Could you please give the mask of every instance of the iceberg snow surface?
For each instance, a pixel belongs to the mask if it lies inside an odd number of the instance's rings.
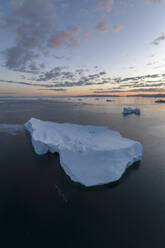
[[[142,145],[138,142],[122,137],[119,132],[109,130],[108,127],[86,126],[68,123],[55,123],[46,121],[42,121],[38,119],[32,118],[24,125],[30,133],[32,137],[32,143],[36,153],[40,155],[49,152],[53,153],[55,152],[59,152],[61,165],[66,173],[73,181],[78,182],[86,186],[92,186],[105,184],[119,180],[125,170],[136,161],[141,160],[142,154]]]

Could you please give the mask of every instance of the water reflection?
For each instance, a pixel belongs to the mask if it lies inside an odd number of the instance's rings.
[[[29,135],[23,131],[14,136],[5,132],[0,132],[0,194],[1,242],[1,247],[28,247],[93,247],[97,248],[111,246],[116,248],[121,247],[158,247],[163,248],[165,241],[164,231],[165,227],[165,200],[164,196],[165,192],[165,141],[164,137],[165,105],[154,104],[154,99],[126,98],[115,98],[113,102],[107,103],[102,97],[100,100],[83,98],[77,107],[73,105],[79,102],[75,99],[58,100],[53,98],[41,100],[6,100],[1,104],[0,113],[0,124],[23,124],[33,116],[40,119],[61,122],[69,122],[90,125],[105,125],[112,129],[119,131],[124,136],[139,141],[143,144],[144,151],[141,163],[136,163],[126,171],[121,180],[114,185],[107,185],[100,188],[94,188],[87,190],[73,183],[65,174],[60,165],[58,154],[49,154],[42,156],[37,156],[34,152]],[[123,118],[122,109],[126,104],[139,107],[143,113],[140,117],[134,115]],[[89,104],[80,104],[85,102]]]

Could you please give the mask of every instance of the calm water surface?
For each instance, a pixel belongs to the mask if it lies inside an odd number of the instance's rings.
[[[160,248],[165,248],[165,120],[165,104],[156,104],[152,98],[114,98],[112,102],[106,102],[106,99],[84,98],[80,99],[74,98],[59,99],[53,98],[19,98],[0,98],[0,224],[1,232],[0,247],[29,247],[80,247],[145,248],[151,247]],[[33,150],[30,137],[24,130],[22,124],[32,117],[59,122],[66,122],[97,125],[105,125],[112,129],[117,130],[124,136],[142,142],[144,150],[143,160],[128,170],[119,183],[98,188],[86,189],[70,181],[60,166],[58,154],[49,154],[42,156],[37,156]],[[132,115],[125,117],[121,114],[123,106],[135,106],[141,108],[142,116]]]

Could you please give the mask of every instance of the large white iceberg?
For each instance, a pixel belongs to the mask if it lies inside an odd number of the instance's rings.
[[[138,142],[122,137],[119,132],[109,130],[108,127],[86,126],[68,123],[55,123],[46,121],[42,121],[34,118],[31,118],[25,125],[26,128],[30,133],[32,137],[32,143],[37,154],[46,154],[48,151],[52,153],[59,152],[61,165],[66,173],[73,181],[78,182],[86,186],[92,186],[105,184],[119,180],[125,170],[136,161],[141,160],[142,154],[142,145]]]

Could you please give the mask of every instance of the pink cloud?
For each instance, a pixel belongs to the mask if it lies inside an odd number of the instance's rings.
[[[107,11],[107,12],[111,11],[114,3],[114,0],[97,0],[96,10],[103,11]]]
[[[116,25],[113,29],[113,31],[117,33],[118,32],[124,28],[124,26],[120,24],[121,25]]]
[[[103,20],[101,21],[99,21],[98,25],[95,27],[101,32],[108,32],[109,31],[108,26]]]
[[[66,47],[71,48],[77,46],[79,42],[78,41],[77,37],[76,36],[78,35],[79,31],[79,29],[75,27],[72,28],[67,31],[61,31],[51,36],[50,40],[49,41],[49,45],[51,48],[55,48]]]

